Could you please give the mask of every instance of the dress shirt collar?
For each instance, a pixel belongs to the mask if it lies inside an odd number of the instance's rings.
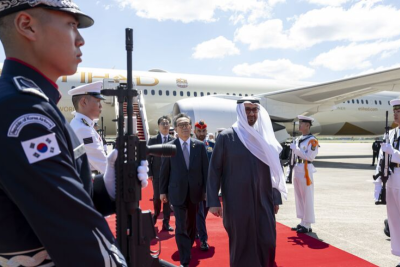
[[[161,137],[161,140],[163,144],[164,142],[164,141],[165,136],[168,143],[169,139],[169,134],[165,135],[164,135],[160,133]]]
[[[186,141],[183,141],[180,137],[179,139],[180,143],[182,148],[183,148],[183,143],[186,142],[189,149],[190,145],[190,141],[191,141],[189,137]],[[190,152],[190,149],[189,150]]]

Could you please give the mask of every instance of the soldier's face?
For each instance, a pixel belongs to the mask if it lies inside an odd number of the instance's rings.
[[[299,124],[299,131],[303,133],[304,132],[308,132],[310,128],[310,124],[308,122],[300,121]]]
[[[84,40],[78,30],[78,22],[74,16],[65,12],[42,9],[42,12],[45,12],[46,19],[37,21],[36,34],[36,40],[33,44],[38,56],[40,55],[41,64],[39,69],[51,79],[54,77],[59,77],[65,75],[71,75],[75,73],[78,65],[82,60],[81,58],[82,54],[80,47],[84,45]]]
[[[207,128],[203,129],[198,129],[200,128],[195,127],[194,133],[195,133],[197,139],[201,141],[204,141],[205,137],[206,139],[207,132]]]
[[[86,115],[87,116],[91,119],[98,119],[100,116],[102,109],[101,99],[96,98],[92,96],[88,96],[84,98],[84,106],[82,114]]]
[[[399,125],[400,125],[400,109],[395,109],[397,110],[393,110],[394,116],[394,122]]]

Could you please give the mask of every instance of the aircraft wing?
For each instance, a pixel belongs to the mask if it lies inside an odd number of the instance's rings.
[[[336,109],[335,105],[350,99],[382,91],[399,91],[400,96],[400,68],[396,68],[383,71],[336,81],[320,84],[297,88],[282,90],[255,95],[255,97],[260,98],[263,105],[274,119],[278,121],[289,121],[295,118],[298,114],[311,115],[319,112],[328,111]]]
[[[396,68],[374,73],[326,83],[309,86],[298,88],[276,91],[257,95],[257,97],[264,97],[278,101],[300,104],[322,104],[328,102],[332,102],[339,103],[352,98],[356,98],[365,95],[383,91],[400,91],[400,68]]]

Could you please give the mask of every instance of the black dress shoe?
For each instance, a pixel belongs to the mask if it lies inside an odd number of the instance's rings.
[[[293,231],[297,231],[301,226],[299,223],[296,227],[292,227],[291,230]]]
[[[173,231],[173,228],[168,224],[163,224],[162,230],[167,231]]]
[[[384,221],[385,228],[384,229],[385,236],[386,234],[389,238],[390,236],[390,232],[389,228],[388,221],[386,218]]]
[[[208,241],[203,241],[205,242],[201,242],[200,249],[203,251],[208,251],[209,250],[209,246],[207,242]]]
[[[307,233],[312,232],[312,229],[311,228],[307,228],[303,226],[299,226],[301,227],[295,232],[300,233]]]

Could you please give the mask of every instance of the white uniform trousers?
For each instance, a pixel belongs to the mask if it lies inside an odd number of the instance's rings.
[[[304,168],[304,164],[300,163],[302,164],[298,164],[294,167],[293,180],[295,195],[296,210],[297,218],[301,219],[304,227],[311,227],[309,226],[311,223],[315,223],[314,202],[314,185],[313,174],[310,170],[310,163],[309,166],[309,177],[312,183],[311,185],[307,186],[306,181]]]
[[[397,256],[400,256],[400,168],[394,168],[394,174],[390,175],[388,181],[386,185],[386,196],[388,220],[390,232],[391,242],[391,253]]]

